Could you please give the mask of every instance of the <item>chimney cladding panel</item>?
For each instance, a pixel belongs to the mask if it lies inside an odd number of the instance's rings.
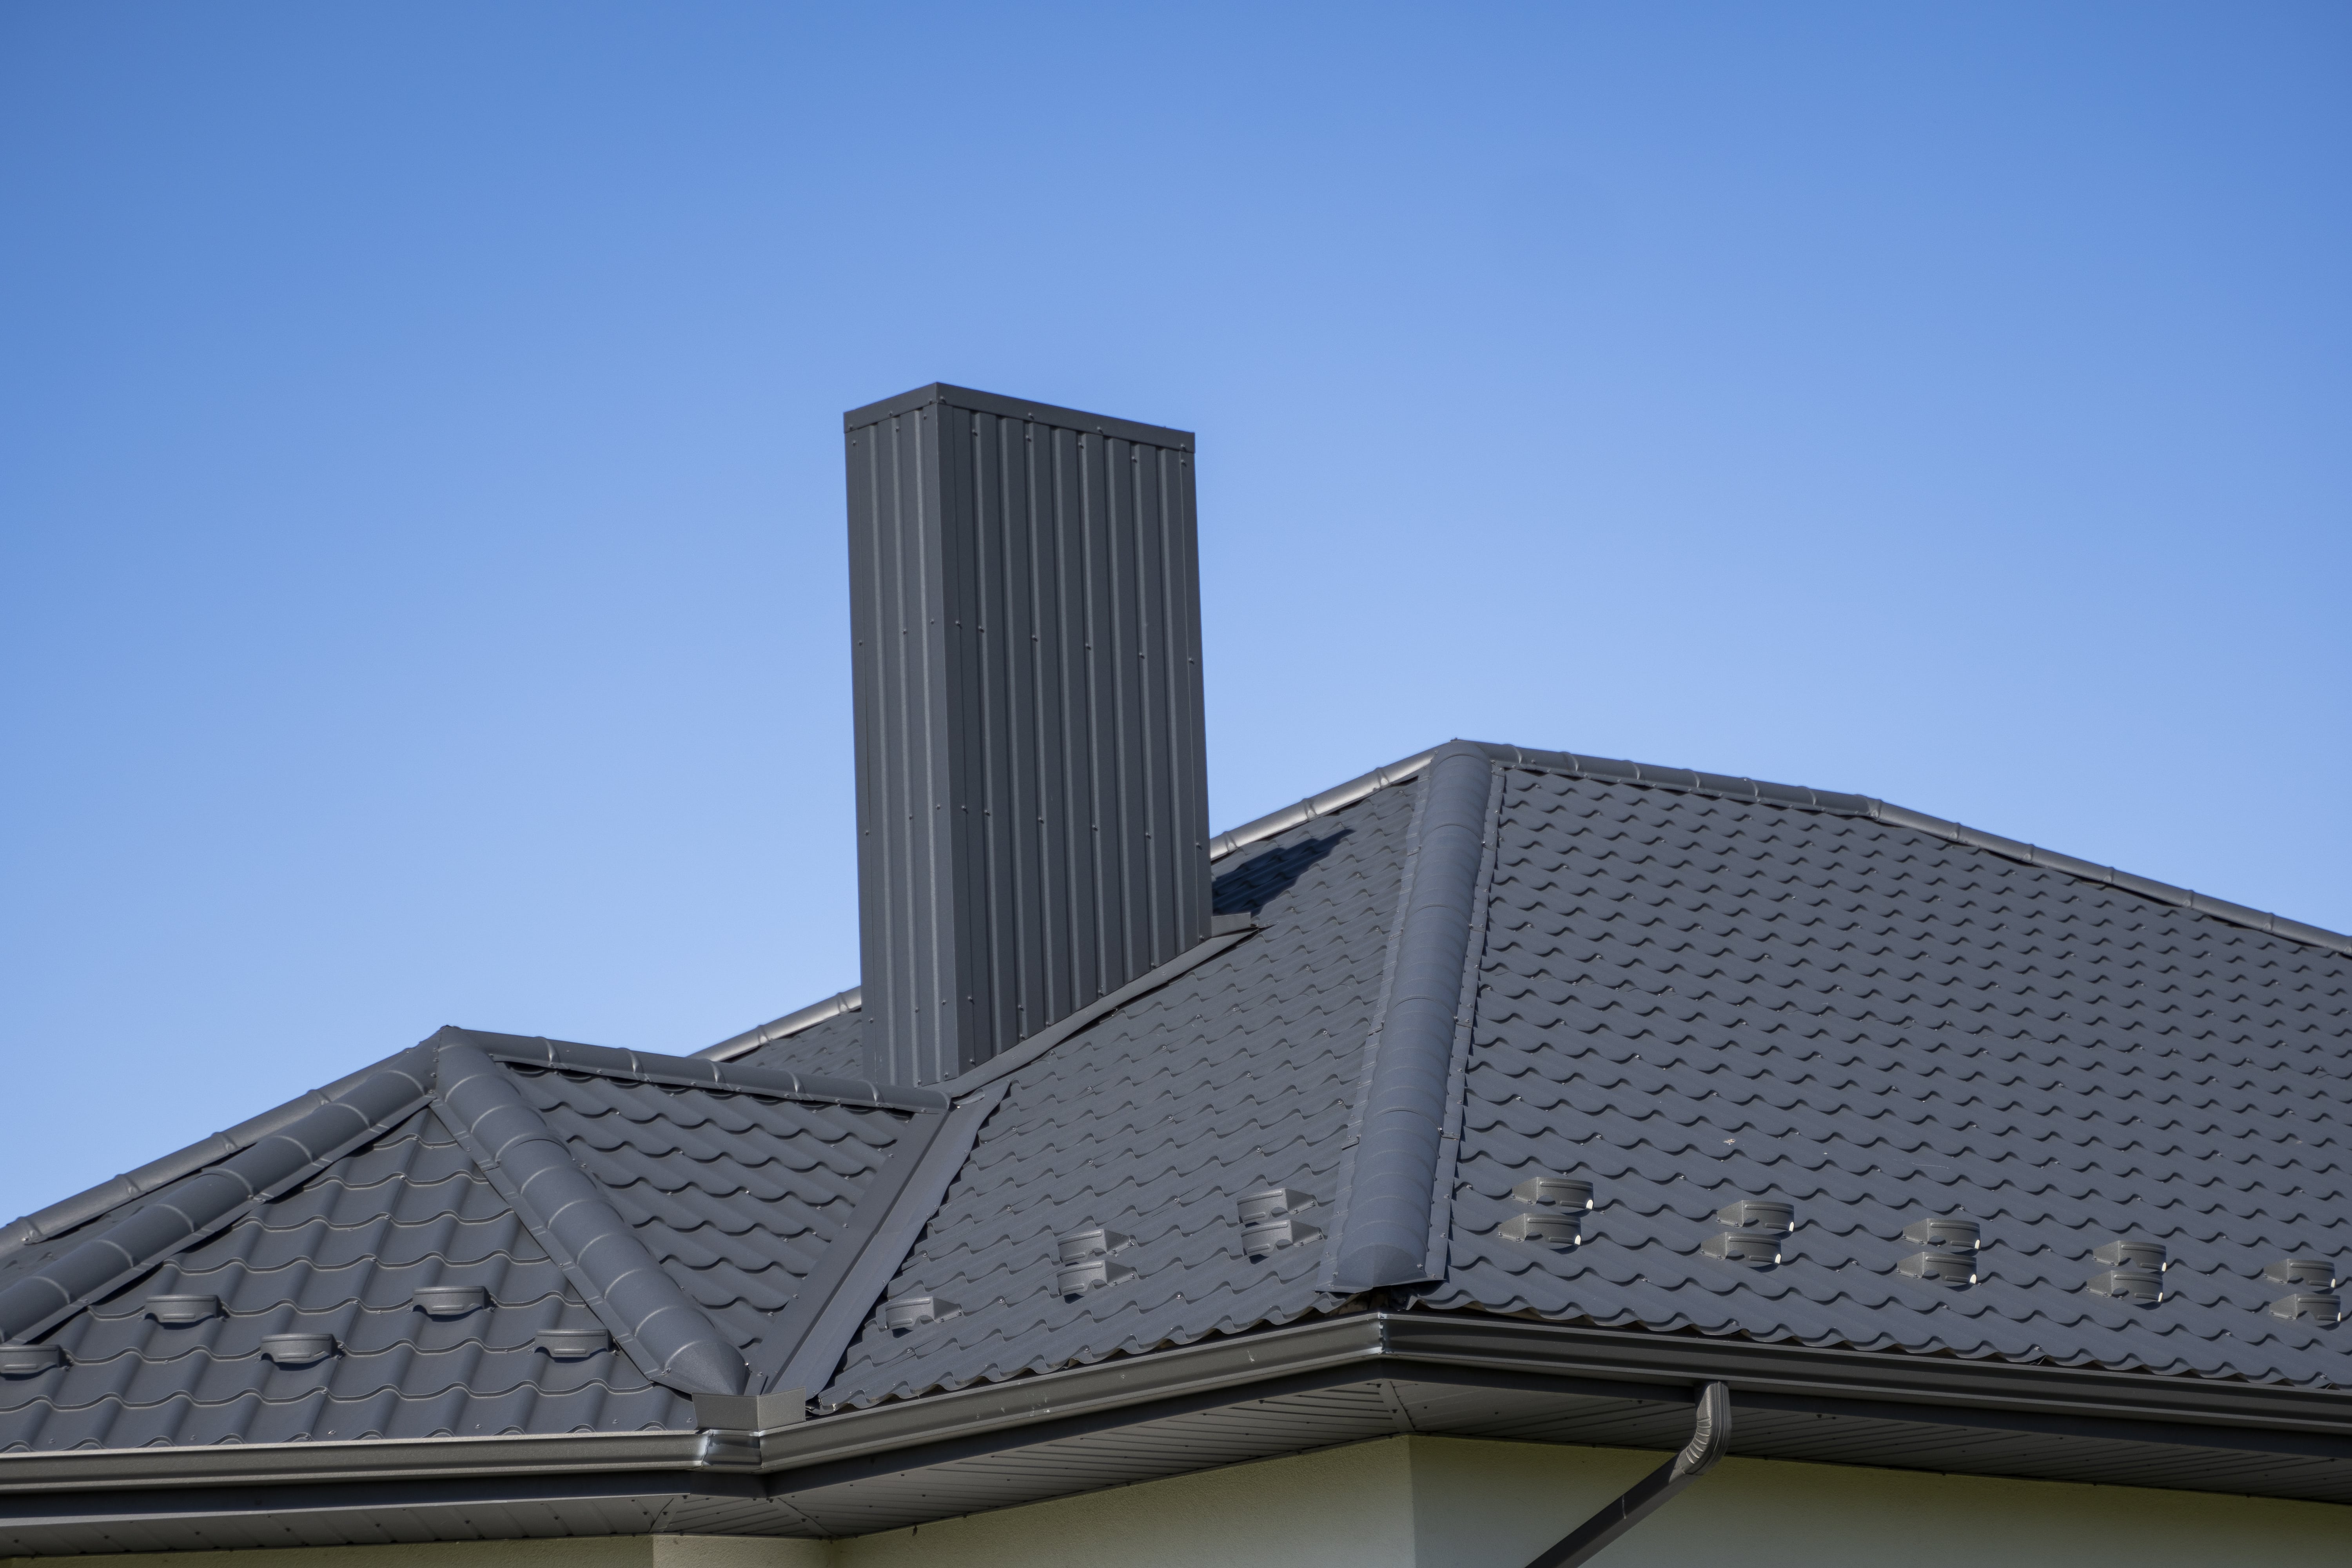
[[[1192,437],[1188,434],[936,385],[846,415],[866,1071],[885,1082],[936,1082],[976,1065],[1206,939],[1210,908]]]

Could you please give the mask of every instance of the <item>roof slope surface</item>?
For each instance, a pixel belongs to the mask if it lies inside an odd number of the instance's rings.
[[[719,1064],[446,1032],[422,1101],[383,1098],[358,1142],[291,1154],[176,1230],[151,1219],[202,1181],[260,1156],[215,1151],[143,1196],[58,1206],[1,1235],[0,1329],[62,1355],[0,1363],[0,1451],[451,1434],[693,1428],[692,1393],[761,1391],[814,1364],[819,1412],[917,1396],[1381,1303],[1642,1331],[2352,1388],[2340,1329],[2273,1303],[2328,1293],[2347,1238],[2344,1167],[2352,977],[2342,939],[1847,796],[1487,747],[1493,773],[1452,1068],[1428,1077],[1433,1268],[1367,1295],[1334,1286],[1386,1006],[1415,955],[1398,952],[1427,785],[1420,757],[1220,840],[1216,908],[1256,921],[1158,973],[1099,1016],[932,1091],[856,1083],[859,1015],[840,1010]],[[1265,1188],[1297,1194],[1287,1245],[1245,1246],[1240,1202]],[[334,1335],[334,1352],[305,1365],[263,1358],[261,1336],[300,1330]],[[478,1283],[489,1304],[457,1319],[427,1316],[416,1288]],[[2158,1300],[2093,1293],[2163,1251]],[[221,1312],[182,1325],[157,1321],[152,1297],[216,1294]],[[1535,1176],[1590,1182],[1591,1210],[1531,1202]],[[1952,1276],[1953,1229],[1922,1241],[1928,1220],[1975,1221],[1984,1242]],[[1740,1200],[1790,1205],[1793,1234],[1759,1233]],[[542,1341],[542,1329],[603,1329],[610,1347]],[[930,1307],[887,1321],[882,1303],[919,1296]],[[1931,1251],[1951,1282],[1913,1277]]]
[[[782,1076],[738,1072],[713,1085],[653,1081],[602,1058],[626,1055],[574,1048],[571,1071],[528,1057],[561,1047],[443,1032],[491,1046],[498,1073],[589,1198],[551,1202],[544,1175],[527,1175],[511,1133],[488,1149],[489,1121],[467,1121],[452,1095],[446,1051],[432,1099],[280,1194],[244,1205],[30,1337],[57,1354],[0,1377],[0,1450],[691,1428],[695,1384],[643,1351],[659,1336],[645,1314],[632,1315],[607,1254],[624,1232],[712,1333],[754,1366],[779,1353],[768,1342],[825,1247],[923,1113],[832,1098],[866,1086],[823,1084],[814,1099],[789,1098]],[[182,1206],[194,1174],[0,1259],[0,1291],[33,1285],[95,1238],[102,1245],[150,1211]],[[479,1289],[480,1302],[448,1314],[425,1292],[452,1287]],[[604,1205],[609,1235],[582,1239],[573,1221]],[[320,1355],[270,1342],[290,1334],[326,1335]],[[676,1062],[677,1072],[721,1079],[707,1063]]]
[[[1486,948],[1480,966],[1450,1275],[1428,1304],[1762,1338],[2343,1385],[2348,1375],[2339,1330],[2269,1312],[2292,1287],[2263,1275],[2282,1258],[2352,1256],[2346,1133],[2352,1094],[2352,964],[2341,955],[1866,819],[1507,770]],[[1548,1171],[1590,1177],[1598,1198],[1580,1247],[1560,1249],[1505,1239],[1516,1184]],[[1720,1209],[1744,1197],[1790,1202],[1798,1224],[1777,1267],[1751,1268],[1705,1255]],[[1905,1276],[1906,1229],[1939,1215],[1978,1221],[1977,1284],[1954,1288]],[[2166,1249],[2162,1301],[2137,1305],[2085,1289],[2108,1266],[2094,1253],[2116,1240],[2150,1240]]]

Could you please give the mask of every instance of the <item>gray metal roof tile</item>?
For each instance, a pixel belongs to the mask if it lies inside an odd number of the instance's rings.
[[[2352,1258],[2345,1143],[2352,970],[2339,939],[1862,799],[1535,752],[1505,772],[1460,1094],[1444,1280],[1420,1292],[1423,1306],[1810,1344],[2352,1387],[2340,1329],[2272,1317],[2266,1268],[2286,1255]],[[820,1401],[859,1405],[1277,1324],[1343,1303],[1319,1289],[1328,1237],[1249,1259],[1235,1205],[1269,1185],[1312,1192],[1318,1228],[1337,1225],[1417,788],[1370,776],[1221,841],[1216,908],[1256,914],[1259,930],[1013,1068],[938,1208],[874,1300],[928,1293],[961,1310],[899,1333],[866,1322]],[[70,1364],[0,1384],[0,1448],[684,1426],[691,1413],[618,1352],[558,1362],[534,1347],[538,1329],[597,1321],[499,1187],[427,1110],[83,1306],[49,1333]],[[795,1100],[781,1077],[749,1093],[727,1070],[855,1078],[861,1017],[842,998],[721,1066],[488,1036],[503,1077],[639,1244],[763,1376],[793,1348],[794,1291],[826,1270],[909,1125],[854,1083]],[[258,1143],[244,1132],[159,1163],[107,1205],[73,1199],[0,1236],[0,1291]],[[1800,1223],[1769,1269],[1706,1255],[1723,1205],[1744,1197],[1792,1203]],[[1574,1247],[1513,1239],[1516,1185],[1546,1173],[1595,1184]],[[1957,1214],[1982,1224],[1975,1284],[1945,1286],[1902,1273],[1916,1221]],[[2167,1246],[2166,1300],[2144,1306],[2090,1293],[2096,1247],[2124,1236]],[[1133,1277],[1066,1299],[1056,1237],[1091,1226],[1133,1238],[1108,1260]],[[335,1333],[340,1353],[310,1368],[262,1360],[260,1336],[293,1326]],[[495,1304],[448,1321],[413,1309],[418,1284],[485,1284]],[[173,1327],[146,1314],[147,1295],[218,1294],[220,1317]]]
[[[1389,790],[1307,822],[1228,858],[1216,880],[1217,908],[1255,910],[1259,934],[1019,1069],[941,1207],[886,1294],[933,1293],[960,1303],[962,1315],[899,1335],[870,1325],[852,1345],[824,1402],[864,1404],[1288,1321],[1318,1308],[1321,1243],[1307,1243],[1255,1264],[1244,1258],[1235,1205],[1244,1193],[1283,1184],[1331,1198],[1349,1135],[1348,1121],[1397,898],[1396,868],[1412,803],[1410,792]],[[1136,1237],[1115,1260],[1137,1269],[1136,1278],[1067,1300],[1055,1290],[1057,1235],[1101,1224]]]
[[[1623,786],[1513,770],[1479,990],[1451,1275],[1428,1303],[1801,1341],[2352,1385],[2332,1331],[2268,1317],[2256,1258],[2352,1240],[2341,1159],[2344,1079],[2288,1041],[2346,1038],[2352,972],[2337,956],[1978,849],[1866,820],[1717,800],[1664,812]],[[1592,1175],[1601,1189],[1580,1247],[1558,1253],[1496,1236],[1517,1173],[1540,1168]],[[1768,1183],[1799,1203],[1802,1219],[1780,1267],[1758,1273],[1699,1255],[1715,1202]],[[1902,1224],[1932,1207],[1984,1220],[1977,1284],[1957,1290],[1901,1278]],[[2094,1245],[2127,1232],[2168,1241],[2175,1258],[2161,1304],[2137,1308],[2085,1292]],[[1646,858],[1624,852],[1635,837],[1663,847]]]
[[[692,1424],[687,1401],[651,1383],[617,1350],[560,1361],[538,1348],[539,1330],[596,1325],[578,1289],[436,1110],[420,1109],[306,1180],[80,1308],[46,1336],[67,1352],[67,1364],[32,1378],[0,1378],[0,1450],[674,1426]],[[898,1141],[907,1114],[820,1100],[803,1102],[669,1081],[661,1058],[635,1058],[631,1078],[514,1066],[489,1068],[514,1085],[682,1287],[745,1350],[753,1350]],[[0,1258],[21,1279],[203,1175],[197,1170]],[[262,1336],[293,1330],[332,1334],[336,1352],[311,1366],[279,1366],[262,1355]],[[459,1317],[436,1320],[415,1308],[416,1289],[443,1283],[486,1286],[490,1304]],[[148,1298],[163,1292],[216,1296],[221,1310],[194,1323],[163,1324],[147,1310]]]

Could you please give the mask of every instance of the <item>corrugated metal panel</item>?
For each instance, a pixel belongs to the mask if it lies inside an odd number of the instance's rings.
[[[1189,434],[936,385],[845,416],[852,575],[866,1070],[887,1082],[932,1082],[961,1073],[1205,939],[1210,917],[1192,442]]]

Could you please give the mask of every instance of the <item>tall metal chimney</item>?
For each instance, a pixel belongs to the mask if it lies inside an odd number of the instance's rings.
[[[1211,922],[1192,435],[935,384],[845,415],[853,616],[866,1070],[880,1082],[935,1082],[971,1068],[1206,939]]]

